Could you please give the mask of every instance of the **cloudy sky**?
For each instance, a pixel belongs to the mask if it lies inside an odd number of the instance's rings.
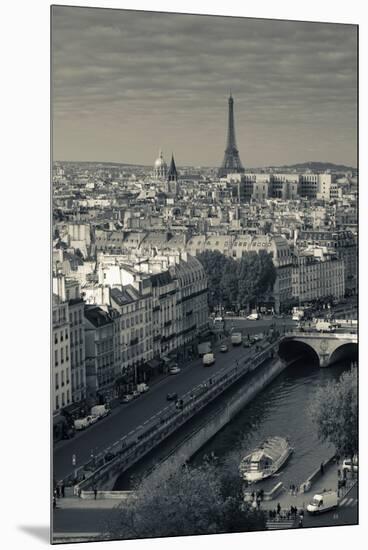
[[[235,126],[240,157],[245,167],[287,164],[314,160],[356,165],[357,87],[357,35],[355,26],[233,18],[166,14],[59,6],[53,8],[52,27],[52,70],[54,159],[59,160],[111,161],[152,164],[161,147],[167,160],[173,150],[178,165],[221,165],[225,146],[227,117],[227,97],[231,88],[235,103]]]

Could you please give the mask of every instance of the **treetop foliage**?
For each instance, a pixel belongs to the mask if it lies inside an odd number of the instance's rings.
[[[236,478],[230,470],[222,472],[214,462],[208,461],[197,467],[186,466],[177,468],[171,467],[155,472],[139,483],[134,492],[134,497],[120,505],[120,516],[113,526],[109,525],[109,537],[121,539],[176,536],[237,532],[265,529],[265,519],[263,513],[252,509],[244,503],[239,472],[236,472]]]
[[[211,309],[220,304],[229,308],[236,304],[241,308],[257,302],[265,294],[271,291],[276,279],[276,270],[273,263],[271,255],[262,249],[259,253],[252,251],[244,253],[241,259],[237,260],[231,257],[226,256],[218,251],[205,251],[197,256],[205,269],[208,281],[209,299],[209,305]]]
[[[318,389],[311,404],[310,409],[311,417],[317,428],[318,432],[318,437],[323,441],[327,441],[331,443],[335,446],[338,455],[352,457],[358,452],[358,388],[357,367],[349,371],[342,374],[338,381],[330,381],[324,386]]]

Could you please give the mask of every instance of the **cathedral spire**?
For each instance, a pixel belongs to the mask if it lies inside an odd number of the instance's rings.
[[[176,167],[173,154],[172,155],[171,160],[167,176],[168,181],[174,181],[176,182],[178,178],[177,170]]]

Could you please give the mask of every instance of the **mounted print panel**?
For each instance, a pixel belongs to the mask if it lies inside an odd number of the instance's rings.
[[[51,7],[52,185],[52,350],[51,379],[52,405],[52,540],[53,544],[244,532],[358,524],[358,377],[357,252],[358,248],[357,77],[358,27],[354,25],[59,6]]]

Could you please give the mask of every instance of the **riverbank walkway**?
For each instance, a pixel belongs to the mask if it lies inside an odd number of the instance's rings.
[[[291,506],[295,507],[299,510],[301,509],[306,510],[307,506],[315,494],[319,494],[331,490],[338,491],[338,496],[339,502],[341,502],[345,496],[357,482],[356,474],[353,479],[350,473],[347,475],[345,487],[342,487],[338,490],[338,470],[342,467],[334,461],[325,466],[324,471],[311,485],[310,489],[306,492],[292,492],[286,488],[282,493],[277,496],[272,500],[264,501],[261,504],[261,509],[268,511],[269,510],[276,510],[279,503],[282,510],[287,511]]]

